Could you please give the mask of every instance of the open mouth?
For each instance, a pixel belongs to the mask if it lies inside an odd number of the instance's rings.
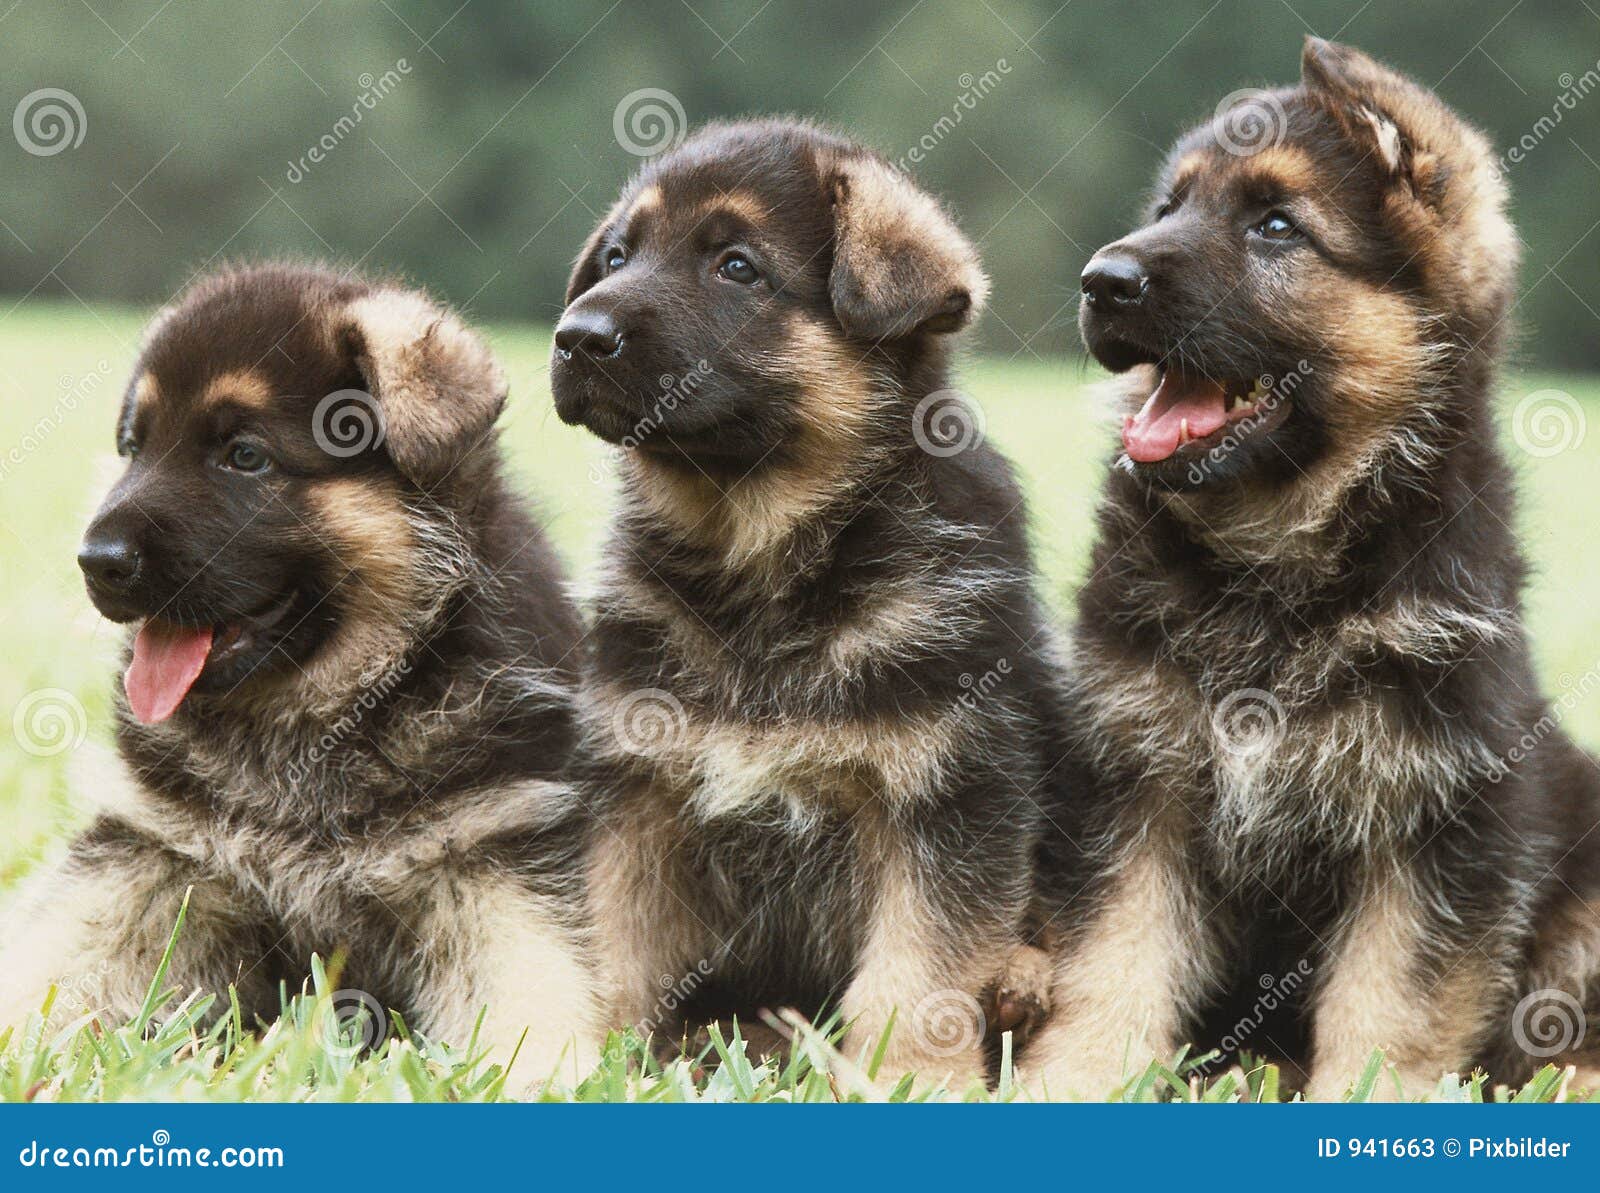
[[[254,614],[225,622],[196,626],[182,625],[157,617],[148,618],[139,628],[134,641],[133,656],[123,679],[131,711],[140,721],[151,724],[167,720],[177,709],[204,672],[218,670],[256,651],[294,606],[296,593],[291,590]]]
[[[1257,433],[1278,425],[1287,417],[1288,399],[1260,380],[1224,381],[1186,376],[1171,368],[1161,374],[1158,384],[1137,414],[1126,416],[1122,430],[1123,445],[1130,459],[1137,464],[1152,464],[1201,455],[1223,445],[1231,436]]]

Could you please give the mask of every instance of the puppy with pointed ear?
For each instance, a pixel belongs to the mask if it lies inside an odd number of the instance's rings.
[[[397,468],[417,485],[426,489],[447,478],[463,459],[490,438],[507,396],[507,383],[501,367],[476,333],[464,325],[458,316],[417,291],[385,288],[353,298],[345,308],[344,343],[355,359],[371,396],[376,399],[384,427],[384,446]]]
[[[899,170],[875,157],[859,156],[842,160],[830,180],[835,222],[834,254],[828,289],[836,316],[850,338],[872,342],[895,340],[918,334],[939,334],[957,331],[970,322],[982,308],[989,287],[975,249],[938,202]]]

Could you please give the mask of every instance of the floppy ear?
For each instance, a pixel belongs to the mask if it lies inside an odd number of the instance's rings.
[[[601,267],[599,259],[600,246],[606,235],[625,209],[624,200],[619,200],[601,220],[586,240],[579,254],[575,259],[566,290],[564,302],[569,305],[601,279]]]
[[[371,395],[375,398],[383,420],[383,443],[395,465],[414,482],[426,486],[443,478],[492,430],[507,397],[507,382],[500,367],[482,341],[455,315],[416,292],[391,289],[377,291],[350,302],[344,334]]]
[[[975,249],[935,199],[890,164],[862,156],[841,161],[830,179],[835,222],[834,255],[829,281],[830,299],[839,322],[850,337],[872,341],[897,339],[917,333],[949,333],[964,327],[981,308],[989,288]]]
[[[1458,142],[1467,134],[1464,126],[1439,100],[1407,79],[1354,48],[1308,36],[1302,55],[1302,83],[1307,93],[1338,121],[1342,129],[1393,180],[1426,201],[1433,196],[1443,141]]]

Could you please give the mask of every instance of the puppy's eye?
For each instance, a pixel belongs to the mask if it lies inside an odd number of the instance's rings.
[[[243,440],[231,443],[224,453],[223,462],[224,466],[231,470],[247,474],[257,474],[265,471],[271,466],[271,460],[264,450],[252,443]]]
[[[607,273],[611,273],[623,267],[626,262],[626,254],[619,248],[610,248],[604,253],[603,260],[604,267]]]
[[[760,274],[747,258],[738,254],[733,254],[724,259],[718,268],[718,275],[730,281],[743,285],[749,285],[759,280]]]
[[[1300,230],[1290,216],[1280,210],[1273,210],[1266,215],[1251,231],[1265,239],[1275,241],[1284,241],[1292,239],[1300,235]]]
[[[123,439],[117,445],[117,449],[119,456],[131,460],[137,457],[139,453],[139,445],[131,439]]]

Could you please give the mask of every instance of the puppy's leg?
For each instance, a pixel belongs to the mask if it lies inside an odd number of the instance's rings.
[[[642,814],[617,818],[597,830],[587,869],[589,901],[605,1028],[633,1027],[644,1035],[674,1034],[680,1027],[674,994],[687,975],[708,973],[719,947],[695,910],[694,884],[679,865],[677,836],[669,820]]]
[[[123,1022],[138,1013],[166,948],[187,889],[194,887],[185,921],[164,985],[185,994],[198,989],[225,999],[228,985],[238,986],[242,1004],[252,1013],[269,1014],[275,1009],[274,972],[266,963],[274,945],[267,915],[241,891],[123,824],[103,820],[76,841],[63,861],[31,879],[4,915],[0,946],[0,1026],[18,1026],[39,1009],[51,984],[58,986],[53,1022],[93,1011],[109,1023]]]
[[[1010,876],[1026,877],[1031,836],[1024,826],[1006,821],[1005,813],[972,816],[964,825],[930,812],[926,821],[869,808],[857,822],[858,862],[871,897],[855,973],[840,1002],[849,1029],[845,1042],[846,1053],[856,1060],[872,1056],[894,1020],[876,1080],[880,1089],[888,1090],[911,1072],[923,1083],[941,1080],[952,1093],[984,1082],[988,1003],[1015,952],[1027,884],[1012,885]],[[1002,854],[995,865],[973,860],[984,839]]]
[[[529,1090],[556,1075],[574,1085],[593,1069],[599,1054],[598,1008],[592,976],[572,910],[531,892],[527,884],[510,872],[448,866],[433,874],[416,905],[425,909],[413,926],[423,942],[423,963],[412,981],[418,1026],[425,1035],[464,1048],[482,1014],[484,1023],[477,1042],[490,1061],[505,1065],[517,1053],[511,1088]]]
[[[1081,921],[1064,926],[1056,954],[1051,1016],[1020,1059],[1024,1085],[1037,1097],[1107,1099],[1154,1058],[1168,1059],[1182,1042],[1185,1014],[1213,979],[1215,943],[1174,842],[1152,834],[1139,842],[1115,871],[1104,878],[1104,889]]]
[[[1338,1102],[1361,1072],[1374,1049],[1383,1048],[1404,1093],[1386,1071],[1374,1091],[1374,1099],[1415,1098],[1433,1089],[1446,1071],[1465,1073],[1474,1063],[1491,1018],[1502,1004],[1510,974],[1489,959],[1504,954],[1489,924],[1462,934],[1472,939],[1456,947],[1419,896],[1414,875],[1399,869],[1372,875],[1360,901],[1335,938],[1329,970],[1313,995],[1312,1050],[1307,1100]]]

